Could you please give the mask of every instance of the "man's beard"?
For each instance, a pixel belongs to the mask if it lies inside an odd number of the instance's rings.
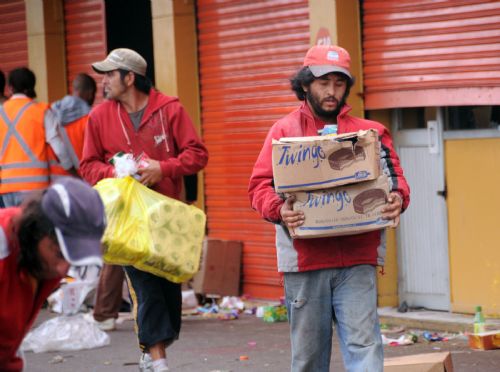
[[[340,101],[337,101],[337,105],[336,109],[332,110],[324,110],[321,106],[321,102],[313,95],[312,95],[310,91],[306,91],[306,98],[308,102],[311,106],[315,115],[322,119],[324,121],[328,123],[337,123],[337,117],[345,103],[345,101],[347,94],[344,95]]]

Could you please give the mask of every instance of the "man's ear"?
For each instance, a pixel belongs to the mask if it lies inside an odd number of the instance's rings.
[[[135,78],[135,74],[132,72],[128,72],[126,76],[125,77],[125,82],[128,87],[130,87],[134,85]]]
[[[307,86],[303,84],[302,87],[303,91],[307,93],[308,91],[308,87]]]

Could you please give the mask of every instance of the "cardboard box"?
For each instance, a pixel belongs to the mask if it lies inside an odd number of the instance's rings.
[[[274,183],[276,192],[288,192],[302,190],[324,189],[346,184],[375,179],[380,175],[380,144],[377,131],[372,129],[332,136],[322,136],[282,138],[278,141],[273,139],[272,157]]]
[[[495,330],[474,334],[469,334],[468,339],[470,347],[474,349],[487,350],[500,349],[500,330]]]
[[[303,211],[305,216],[304,224],[295,229],[295,235],[299,238],[312,238],[354,234],[381,229],[386,227],[393,226],[394,222],[390,220],[383,220],[381,210],[386,203],[390,188],[387,177],[384,173],[374,181],[369,181],[322,190],[301,191],[292,193],[297,197],[292,209]]]
[[[201,263],[199,272],[193,277],[192,287],[196,293],[208,295],[209,294],[223,296],[240,296],[240,273],[242,249],[242,242],[226,240],[204,239]]]
[[[450,352],[442,352],[438,353],[419,354],[397,357],[388,358],[384,360],[384,372],[453,372],[453,366]]]

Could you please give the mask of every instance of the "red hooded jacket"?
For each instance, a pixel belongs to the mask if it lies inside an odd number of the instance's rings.
[[[149,99],[138,130],[136,131],[123,105],[114,100],[107,100],[96,107],[90,112],[85,134],[83,156],[80,166],[80,171],[84,179],[92,185],[96,184],[100,179],[114,177],[114,167],[109,163],[109,159],[119,152],[132,153],[137,156],[143,153],[152,159],[159,161],[164,178],[158,183],[152,186],[153,190],[173,198],[179,199],[183,176],[193,174],[204,168],[208,160],[208,152],[198,136],[190,118],[176,97],[169,97],[153,89],[149,93]]]
[[[23,360],[16,355],[24,337],[29,331],[45,300],[55,288],[59,286],[61,278],[39,281],[36,290],[34,285],[35,281],[24,269],[20,269],[18,265],[19,245],[12,220],[22,212],[20,208],[0,209],[0,341],[0,371],[7,372],[21,371],[23,367]]]
[[[381,238],[381,231],[373,231],[367,233],[335,237],[308,239],[293,239],[293,246],[287,247],[277,235],[278,271],[282,272],[315,270],[325,268],[346,267],[361,264],[383,265],[383,257],[385,253],[385,243]],[[325,123],[314,117],[310,110],[308,105],[304,102],[300,107],[274,124],[269,131],[263,146],[253,169],[249,185],[249,194],[252,207],[260,213],[263,218],[277,224],[281,224],[280,210],[284,201],[275,191],[273,181],[272,156],[272,139],[278,140],[283,137],[315,136]],[[378,131],[381,144],[381,163],[383,172],[387,174],[393,191],[399,192],[403,199],[403,210],[407,208],[409,201],[409,187],[404,177],[398,156],[394,150],[389,132],[383,125],[377,122],[354,117],[347,114],[352,109],[345,104],[337,118],[338,134],[374,128]]]

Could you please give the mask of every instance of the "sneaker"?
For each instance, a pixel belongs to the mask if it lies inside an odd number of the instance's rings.
[[[103,331],[111,331],[116,329],[116,320],[113,318],[109,318],[103,321],[98,321],[94,319],[93,314],[90,312],[84,315],[85,320],[91,323],[92,323],[96,324],[99,329]]]
[[[153,361],[151,355],[148,353],[142,353],[142,354],[139,361],[139,371],[142,372],[153,372]]]
[[[165,372],[169,371],[169,368],[168,368],[166,359],[161,359],[152,362],[153,370],[153,372]]]
[[[168,367],[167,366],[163,366],[158,369],[152,370],[155,372],[168,372],[170,371]]]

